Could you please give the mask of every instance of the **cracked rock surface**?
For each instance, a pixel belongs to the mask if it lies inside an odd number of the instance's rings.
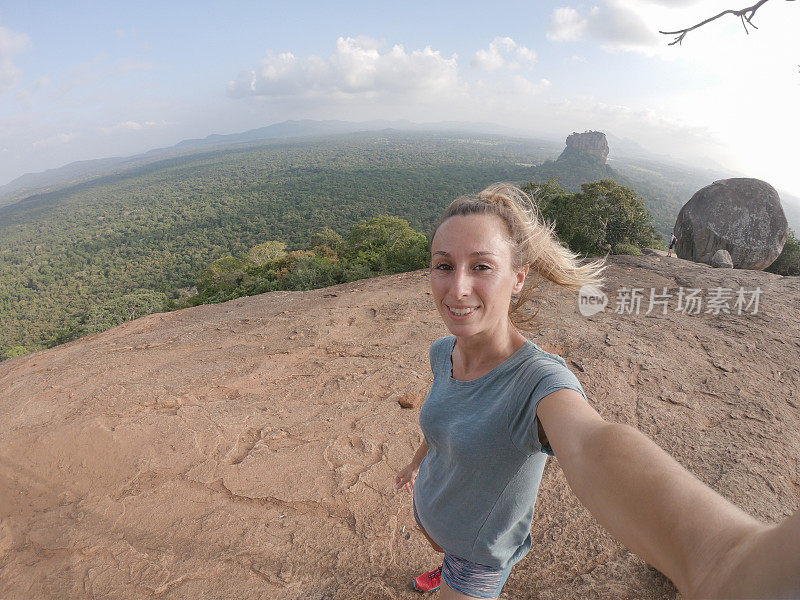
[[[141,318],[108,331],[0,364],[0,596],[3,600],[80,598],[291,599],[416,598],[410,579],[440,563],[415,525],[407,492],[394,490],[394,474],[408,462],[422,438],[417,419],[421,402],[402,409],[398,398],[424,396],[431,381],[427,351],[432,340],[447,334],[428,293],[427,273],[415,272],[306,292],[279,292]],[[575,294],[542,283],[541,326],[529,336],[542,347],[563,356],[604,418],[637,426],[711,487],[756,517],[774,523],[800,506],[800,280],[756,271],[715,269],[675,258],[644,256],[610,258],[607,310],[586,318],[579,313]],[[533,550],[513,570],[502,597],[548,600],[607,598],[678,599],[673,584],[606,534],[571,492],[556,459],[547,461],[532,530]],[[674,297],[666,314],[658,307],[646,315],[649,289],[710,288],[758,288],[762,290],[757,314],[679,312]],[[640,314],[613,311],[619,289],[645,288]]]

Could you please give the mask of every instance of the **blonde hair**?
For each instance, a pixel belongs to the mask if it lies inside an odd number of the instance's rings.
[[[433,233],[448,219],[455,216],[482,215],[493,215],[499,217],[506,225],[512,245],[512,261],[514,270],[529,264],[530,271],[560,286],[575,289],[588,284],[599,287],[603,285],[602,271],[606,268],[604,259],[583,263],[581,257],[561,244],[554,232],[555,223],[549,224],[545,222],[533,198],[511,184],[496,183],[476,194],[459,197],[449,205],[439,220]],[[538,284],[529,273],[522,290],[512,301],[509,310],[509,317],[515,326],[524,330],[531,330],[539,310],[532,315],[523,315],[519,310],[536,296],[535,292]]]

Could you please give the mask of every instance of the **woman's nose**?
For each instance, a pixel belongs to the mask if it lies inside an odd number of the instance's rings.
[[[451,291],[454,297],[459,298],[468,296],[471,292],[471,282],[468,273],[461,269],[456,269],[453,280]]]

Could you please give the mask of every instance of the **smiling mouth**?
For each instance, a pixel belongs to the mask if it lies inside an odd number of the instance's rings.
[[[464,317],[478,310],[478,307],[474,307],[456,308],[448,306],[448,309],[452,315],[459,317]]]

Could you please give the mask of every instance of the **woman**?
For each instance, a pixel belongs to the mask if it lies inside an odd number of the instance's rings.
[[[414,517],[435,551],[445,553],[442,566],[413,579],[418,591],[442,590],[441,599],[497,598],[512,568],[531,548],[530,526],[546,456],[555,454],[573,491],[601,525],[642,558],[672,579],[685,598],[769,597],[776,598],[800,597],[800,512],[778,526],[768,526],[750,517],[700,482],[648,438],[630,426],[605,422],[588,402],[582,388],[561,357],[543,351],[519,333],[532,319],[519,311],[532,296],[530,270],[564,287],[601,283],[602,263],[579,264],[578,257],[561,246],[524,193],[510,185],[495,185],[472,197],[459,198],[448,207],[431,241],[431,285],[435,303],[452,336],[435,341],[429,353],[435,380],[419,416],[425,440],[410,463],[398,473],[395,484],[413,494]]]

